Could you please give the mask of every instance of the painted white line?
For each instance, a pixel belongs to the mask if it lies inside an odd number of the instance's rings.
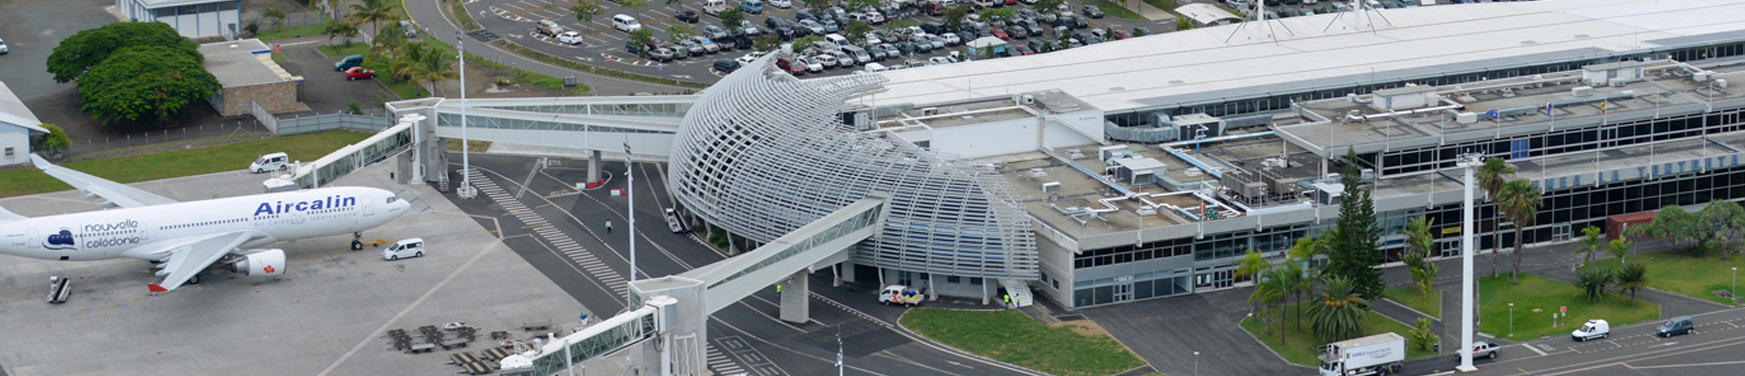
[[[324,376],[329,374],[338,366],[363,347],[373,342],[382,335],[389,328],[428,298],[458,276],[462,272],[466,270],[474,263],[491,250],[502,243],[502,239],[498,239],[482,249],[466,262],[452,272],[440,282],[433,286],[417,299],[399,312],[389,320],[322,371],[316,376]]]

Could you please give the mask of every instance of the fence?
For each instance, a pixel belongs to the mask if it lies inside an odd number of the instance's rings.
[[[227,143],[246,140],[261,139],[272,137],[260,124],[252,119],[243,119],[214,124],[146,132],[99,139],[89,139],[72,141],[65,153],[73,160],[96,159],[160,152],[167,150]]]
[[[336,129],[342,129],[373,132],[378,132],[387,128],[394,124],[391,118],[384,116],[346,114],[342,113],[308,116],[300,116],[276,119],[276,134],[281,136],[315,132]]]

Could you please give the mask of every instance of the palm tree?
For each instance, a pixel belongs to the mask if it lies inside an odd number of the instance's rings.
[[[1236,261],[1237,267],[1235,274],[1236,279],[1240,280],[1252,278],[1256,285],[1256,291],[1254,291],[1249,300],[1254,309],[1258,310],[1259,303],[1256,296],[1260,294],[1259,287],[1259,274],[1271,266],[1271,263],[1264,258],[1259,251],[1251,249],[1245,253],[1245,255]]]
[[[1601,237],[1601,229],[1590,225],[1582,229],[1583,234],[1582,239],[1585,246],[1575,249],[1576,256],[1585,256],[1582,263],[1582,267],[1591,267],[1592,258],[1595,252],[1605,246],[1605,242]]]
[[[262,17],[270,20],[269,23],[273,25],[274,29],[278,29],[282,27],[286,20],[286,14],[282,11],[275,8],[270,8],[270,7],[262,11]]]
[[[331,45],[331,40],[336,37],[343,36],[348,47],[351,44],[352,38],[358,35],[358,31],[357,26],[349,23],[336,21],[332,21],[324,26],[323,33],[328,36],[328,44]]]
[[[1606,286],[1612,282],[1614,277],[1611,271],[1603,269],[1593,268],[1577,270],[1577,276],[1576,285],[1591,302],[1597,301],[1598,298],[1603,295]]]
[[[1486,191],[1486,200],[1495,205],[1502,188],[1507,182],[1505,175],[1512,174],[1516,171],[1499,158],[1488,158],[1477,172],[1478,185]],[[1493,263],[1493,269],[1492,278],[1496,278],[1498,274],[1498,265],[1497,254],[1502,247],[1500,240],[1500,225],[1502,212],[1499,205],[1493,212],[1493,245],[1491,256]]]
[[[1286,294],[1280,280],[1264,275],[1273,273],[1262,273],[1263,275],[1257,275],[1255,286],[1248,300],[1257,306],[1271,306],[1282,299],[1282,297]],[[1266,326],[1268,335],[1272,333],[1272,324],[1264,322],[1264,318],[1265,313],[1262,310],[1260,314],[1253,316],[1258,323]]]
[[[415,43],[409,44],[402,52],[389,62],[388,70],[390,74],[402,80],[410,80],[416,66],[423,60],[428,59],[428,57],[434,49],[426,43]]]
[[[407,42],[405,32],[400,24],[396,23],[392,23],[370,41],[372,45],[371,53],[378,55],[397,55]]]
[[[1503,187],[1498,197],[1498,205],[1513,224],[1515,234],[1516,248],[1513,254],[1513,267],[1512,282],[1518,285],[1523,249],[1526,241],[1523,237],[1524,228],[1532,224],[1536,218],[1538,208],[1542,200],[1542,193],[1530,181],[1523,179],[1517,179],[1509,182]]]
[[[1369,302],[1361,297],[1356,291],[1352,282],[1348,278],[1335,277],[1324,280],[1323,290],[1312,303],[1309,313],[1313,331],[1324,340],[1335,341],[1351,338],[1362,333],[1361,323],[1369,307]]]
[[[1620,265],[1624,264],[1633,242],[1622,239],[1617,239],[1610,242],[1607,248],[1607,252],[1615,258],[1619,259]]]
[[[1408,220],[1405,233],[1408,249],[1402,258],[1412,275],[1415,287],[1419,293],[1427,299],[1433,286],[1436,270],[1436,266],[1428,260],[1430,253],[1434,248],[1434,235],[1430,232],[1435,220],[1426,216],[1420,216]]]
[[[389,22],[396,21],[400,18],[393,11],[395,4],[389,0],[362,0],[362,4],[350,4],[352,12],[348,17],[360,24],[366,22],[371,23],[375,32],[379,35],[380,28],[379,23],[384,21]]]
[[[454,57],[446,54],[446,50],[432,49],[425,57],[412,67],[410,76],[413,82],[426,84],[431,95],[436,95],[434,84],[448,79],[459,78],[453,63]]]
[[[1635,293],[1640,289],[1647,286],[1648,278],[1645,266],[1639,263],[1633,263],[1629,264],[1625,264],[1616,270],[1613,286],[1621,292],[1629,291],[1632,306],[1636,304]]]
[[[1304,263],[1301,259],[1290,257],[1283,263],[1273,268],[1279,270],[1279,279],[1287,294],[1291,295],[1296,303],[1296,326],[1300,331],[1302,322],[1302,295],[1312,293],[1313,281],[1306,274]]]

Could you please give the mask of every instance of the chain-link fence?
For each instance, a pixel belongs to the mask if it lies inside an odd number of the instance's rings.
[[[277,117],[277,134],[281,136],[315,132],[336,129],[342,129],[373,132],[378,132],[394,125],[393,120],[385,115],[377,115],[373,113],[367,115],[358,115],[341,113],[307,116]]]
[[[119,136],[78,140],[73,140],[63,155],[71,160],[96,159],[161,152],[169,150],[221,144],[239,141],[268,138],[274,136],[252,119],[241,119],[212,124],[146,132]]]

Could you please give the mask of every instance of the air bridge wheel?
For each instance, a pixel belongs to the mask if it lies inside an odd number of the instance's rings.
[[[351,250],[355,251],[363,249],[363,244],[361,241],[357,240],[353,240],[350,244],[350,246]]]

